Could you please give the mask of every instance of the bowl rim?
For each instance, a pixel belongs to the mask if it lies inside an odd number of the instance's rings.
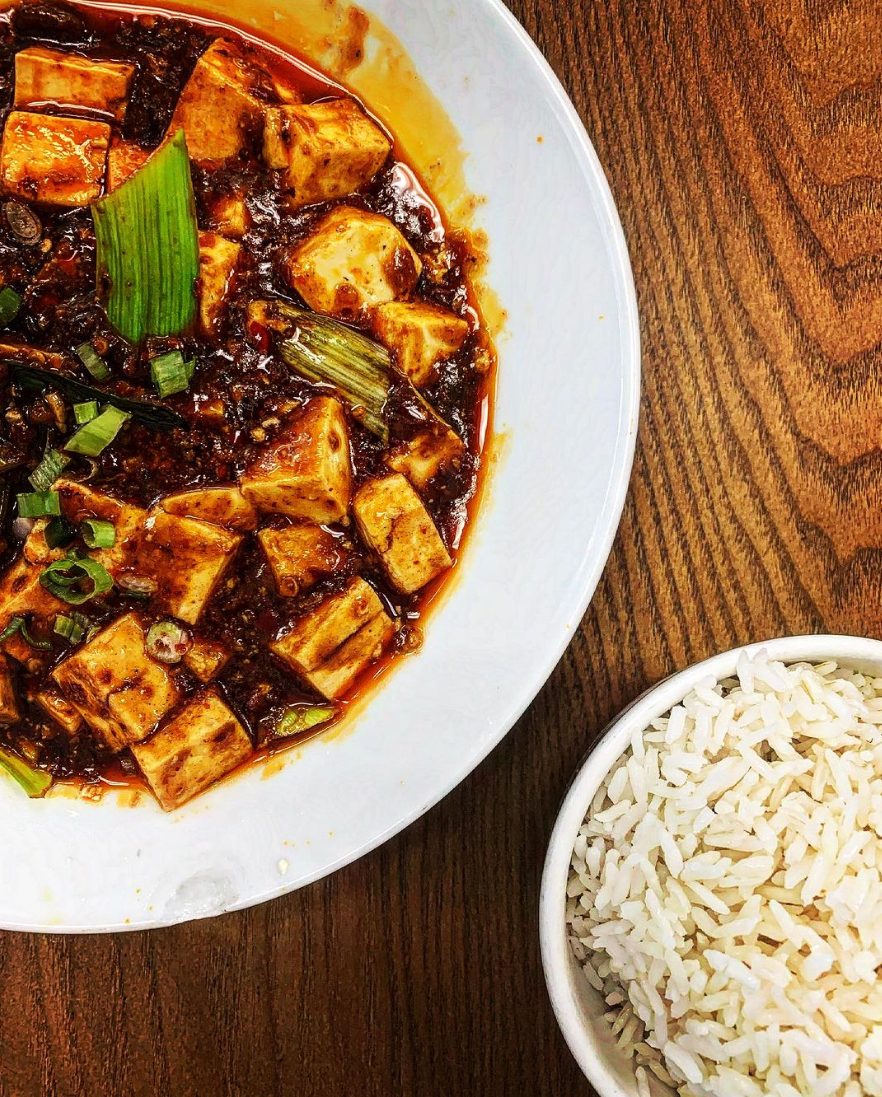
[[[599,1040],[585,1020],[576,989],[581,974],[570,949],[565,928],[566,886],[574,842],[591,801],[602,781],[627,747],[634,731],[663,715],[682,700],[697,684],[708,677],[718,680],[733,674],[742,652],[750,657],[763,652],[771,659],[787,662],[821,662],[831,658],[846,665],[875,664],[882,668],[882,640],[841,634],[816,634],[771,639],[733,648],[690,666],[659,681],[631,703],[601,731],[580,764],[567,789],[552,830],[542,873],[539,906],[540,949],[547,991],[563,1037],[583,1073],[600,1097],[637,1097],[636,1080],[633,1090],[623,1089],[619,1080],[608,1068],[599,1050]]]

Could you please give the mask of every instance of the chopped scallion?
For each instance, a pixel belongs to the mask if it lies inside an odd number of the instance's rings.
[[[65,445],[65,451],[95,458],[114,440],[124,424],[129,420],[130,415],[113,406],[108,406],[94,419],[82,426]]]
[[[176,350],[151,360],[150,365],[152,379],[157,388],[159,396],[163,398],[186,390],[192,378],[195,367],[195,361],[185,362],[183,356],[180,351]]]
[[[92,377],[98,381],[106,381],[110,376],[110,369],[91,344],[87,342],[77,347],[76,352],[81,361]]]
[[[109,286],[106,308],[111,324],[129,341],[139,345],[147,336],[177,335],[195,325],[197,303],[194,288],[199,272],[198,224],[185,134],[181,129],[126,182],[91,207],[95,227],[97,251],[97,284],[101,290]]]
[[[78,643],[83,637],[85,630],[78,620],[76,620],[74,616],[58,615],[55,620],[54,625],[54,632],[58,635],[72,643]]]
[[[40,583],[49,593],[70,605],[81,605],[93,598],[108,592],[113,587],[113,580],[108,571],[98,562],[89,558],[80,556],[70,557],[50,564],[39,576]]]
[[[40,463],[29,476],[29,481],[36,492],[45,492],[50,489],[70,462],[69,458],[59,451],[55,450],[48,450]]]
[[[72,541],[76,534],[75,526],[63,517],[56,517],[51,520],[46,527],[44,535],[47,545],[50,549],[63,548]]]
[[[38,639],[32,635],[26,618],[22,616],[13,616],[0,636],[0,642],[7,640],[17,633],[32,647],[39,650],[51,650],[51,641]]]
[[[152,658],[167,664],[175,664],[180,662],[190,647],[192,642],[190,634],[175,622],[170,620],[155,623],[148,631],[146,641],[146,651]]]
[[[19,632],[20,628],[26,622],[23,616],[14,615],[9,621],[0,635],[0,643],[4,642]]]
[[[42,492],[26,493],[17,495],[18,515],[23,518],[37,518],[47,516],[60,516],[61,512],[60,503],[60,497],[56,491],[40,491]]]
[[[304,733],[333,719],[337,711],[333,706],[295,706],[288,709],[284,714],[276,727],[274,734],[276,738],[287,738]]]
[[[80,526],[83,540],[87,547],[91,549],[101,549],[113,547],[116,541],[116,531],[112,522],[98,519],[85,519]]]
[[[40,798],[44,796],[53,783],[53,779],[49,773],[36,768],[10,752],[0,748],[0,767],[8,773],[22,788],[30,798]]]
[[[96,418],[98,414],[98,403],[94,400],[74,404],[73,409],[75,421],[78,426],[86,424]]]
[[[0,292],[0,327],[4,327],[11,323],[15,318],[20,310],[22,302],[21,296],[14,290],[10,287],[6,286]]]

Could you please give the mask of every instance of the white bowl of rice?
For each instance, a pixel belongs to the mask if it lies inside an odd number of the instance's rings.
[[[569,1047],[600,1097],[642,1097],[675,1093],[696,1097],[882,1097],[882,796],[882,642],[842,635],[777,639],[719,655],[666,680],[639,699],[603,733],[574,780],[555,825],[544,870],[540,914],[543,961],[551,1000]]]

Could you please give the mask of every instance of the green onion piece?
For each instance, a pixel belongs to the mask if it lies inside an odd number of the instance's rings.
[[[17,495],[18,516],[25,518],[37,518],[47,516],[61,516],[60,495],[54,491],[44,491]]]
[[[51,563],[39,576],[39,582],[52,595],[70,605],[80,605],[109,591],[113,585],[112,577],[102,565],[94,560],[85,557],[69,558]]]
[[[91,344],[87,342],[76,348],[76,353],[85,367],[93,378],[98,381],[105,381],[110,377],[111,373],[110,369]]]
[[[46,527],[44,535],[47,545],[51,549],[64,547],[74,539],[76,532],[75,526],[63,517],[52,518]]]
[[[72,616],[58,615],[55,620],[54,625],[54,632],[58,635],[74,644],[79,642],[82,638],[85,630],[77,620]]]
[[[23,638],[31,647],[41,650],[51,650],[52,645],[50,641],[38,639],[30,633],[28,622],[24,616],[13,616],[0,636],[0,642],[7,640],[17,633],[20,633]]]
[[[164,621],[154,624],[148,631],[146,641],[146,650],[149,655],[158,661],[168,664],[175,664],[180,662],[190,647],[192,642],[189,633],[174,621]]]
[[[151,360],[150,364],[151,372],[151,377],[158,390],[160,399],[187,390],[195,368],[195,361],[185,362],[183,356],[180,351],[175,350]]]
[[[194,288],[199,272],[198,226],[185,133],[181,130],[118,189],[90,206],[95,226],[97,250],[97,284],[101,293],[109,286],[106,304],[108,316],[115,329],[132,343],[139,344],[148,336],[174,336],[194,327],[197,304]]]
[[[116,541],[116,531],[112,522],[98,519],[85,519],[80,526],[83,541],[89,549],[101,549],[113,547]]]
[[[70,458],[56,450],[49,450],[45,455],[40,463],[29,476],[29,481],[36,492],[45,492],[50,489],[70,462]]]
[[[98,414],[98,402],[93,400],[83,402],[74,404],[73,409],[75,421],[78,426],[89,422],[96,418]]]
[[[40,798],[44,796],[53,783],[53,778],[47,772],[38,769],[6,750],[0,748],[0,768],[9,774],[22,788],[30,798]]]
[[[21,308],[22,300],[21,296],[12,288],[7,286],[0,290],[0,327],[4,327],[11,323],[16,317]]]
[[[274,732],[275,738],[287,738],[304,733],[333,719],[338,711],[332,706],[311,707],[301,706],[293,706],[286,711],[279,722]]]
[[[130,415],[113,406],[107,406],[98,417],[83,425],[65,445],[65,451],[95,458],[114,440],[124,424],[129,420]]]
[[[46,389],[56,389],[77,400],[96,400],[129,413],[134,420],[155,430],[168,431],[178,428],[189,429],[187,421],[168,408],[137,400],[117,396],[111,393],[106,393],[67,375],[54,371],[41,369],[13,362],[9,366],[16,383],[24,389],[34,392],[42,392]]]
[[[292,334],[280,342],[279,352],[288,365],[311,381],[332,383],[352,408],[353,413],[366,428],[387,443],[389,432],[384,412],[391,382],[391,357],[384,347],[344,324],[280,302],[274,302],[280,313],[292,322]]]

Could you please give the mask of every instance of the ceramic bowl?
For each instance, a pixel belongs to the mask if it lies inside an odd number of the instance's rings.
[[[147,798],[134,809],[110,794],[97,804],[56,797],[33,803],[0,784],[0,926],[58,932],[146,928],[237,909],[279,896],[353,861],[408,825],[464,779],[512,727],[549,675],[576,629],[600,576],[619,520],[632,460],[638,410],[639,342],[637,311],[625,242],[604,174],[575,111],[531,40],[498,0],[370,0],[361,5],[372,20],[358,66],[344,77],[397,133],[438,191],[463,200],[453,216],[471,217],[473,229],[486,232],[491,261],[485,277],[508,316],[500,337],[496,459],[483,507],[456,578],[429,622],[424,650],[401,665],[341,731],[220,785],[174,814],[165,815]],[[341,62],[338,38],[364,28],[337,0],[254,0],[237,11],[246,28],[308,51],[310,27],[323,42],[321,61]],[[228,0],[188,0],[189,11],[222,21],[235,13]],[[423,81],[438,109],[428,109]]]
[[[633,734],[676,706],[700,681],[717,681],[733,675],[740,655],[764,651],[770,659],[787,663],[835,661],[841,666],[882,675],[882,641],[839,635],[819,635],[777,639],[726,652],[669,677],[640,697],[601,733],[570,785],[553,830],[544,867],[540,903],[540,940],[547,988],[561,1029],[573,1056],[600,1097],[638,1097],[633,1061],[629,1062],[618,1048],[602,1015],[608,1010],[599,994],[590,986],[571,950],[565,924],[566,892],[570,863],[575,840],[592,800],[602,782],[629,745]],[[671,1090],[653,1078],[651,1084],[653,1095],[669,1097]]]

